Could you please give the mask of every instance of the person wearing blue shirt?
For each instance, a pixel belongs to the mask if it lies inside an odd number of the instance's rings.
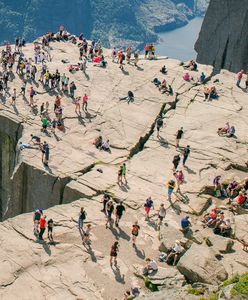
[[[181,221],[181,226],[183,231],[188,231],[188,230],[191,225],[189,218],[189,216],[184,217]]]

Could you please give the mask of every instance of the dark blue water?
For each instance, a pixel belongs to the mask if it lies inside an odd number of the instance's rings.
[[[162,41],[156,45],[156,51],[158,55],[166,56],[184,61],[191,59],[196,59],[196,53],[194,49],[194,45],[198,37],[201,27],[204,18],[197,17],[190,21],[186,26],[167,32],[159,34],[159,36]]]

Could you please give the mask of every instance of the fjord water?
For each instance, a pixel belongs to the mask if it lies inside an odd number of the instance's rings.
[[[185,61],[191,59],[196,59],[196,53],[194,49],[194,45],[198,37],[201,27],[203,20],[200,16],[191,20],[187,25],[177,29],[159,34],[160,39],[161,39],[160,43],[156,45],[157,53],[159,55],[165,55],[171,58],[180,59],[178,60]]]

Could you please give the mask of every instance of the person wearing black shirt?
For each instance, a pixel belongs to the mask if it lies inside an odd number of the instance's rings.
[[[184,132],[183,131],[183,127],[182,127],[177,131],[176,138],[176,148],[180,147],[179,146],[179,142],[182,137]]]
[[[116,206],[116,210],[115,213],[116,217],[115,224],[117,228],[119,226],[119,222],[122,217],[123,213],[125,210],[125,208],[122,201]]]
[[[188,144],[186,148],[184,148],[183,157],[183,165],[184,167],[187,160],[190,153],[190,147]]]

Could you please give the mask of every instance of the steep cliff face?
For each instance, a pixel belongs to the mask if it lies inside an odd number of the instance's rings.
[[[57,31],[62,22],[69,31],[78,34],[82,32],[88,37],[92,39],[101,39],[105,46],[122,45],[126,43],[137,45],[149,41],[155,41],[157,37],[154,31],[165,30],[169,30],[185,24],[195,16],[203,13],[209,0],[113,0],[73,0],[69,3],[65,0],[55,0],[51,1],[41,0],[21,0],[17,1],[9,0],[8,1],[0,0],[0,23],[1,31],[0,42],[7,40],[14,41],[15,36],[23,36],[29,41],[33,41],[37,36],[41,36],[45,31]]]
[[[247,69],[248,61],[248,57],[247,53],[248,47],[248,37],[247,33],[248,23],[248,0],[211,0],[202,27],[198,40],[195,45],[195,49],[198,53],[197,60],[200,63],[212,65],[214,66],[214,72],[217,73],[222,69],[226,69],[235,72],[239,71],[241,69]]]

